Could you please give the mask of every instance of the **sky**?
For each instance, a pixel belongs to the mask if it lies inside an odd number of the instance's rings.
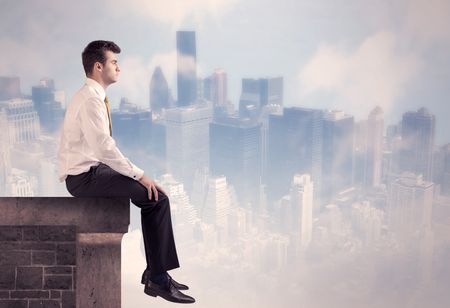
[[[161,66],[174,95],[176,94],[176,53],[175,31],[180,30],[195,30],[197,37],[198,76],[206,77],[216,68],[224,68],[228,75],[230,101],[238,105],[241,79],[284,76],[285,106],[294,106],[342,110],[355,116],[357,120],[365,118],[377,104],[384,109],[387,125],[400,122],[402,113],[425,106],[437,117],[436,135],[438,144],[450,142],[450,103],[450,0],[319,0],[315,1],[297,0],[138,0],[116,1],[0,0],[0,76],[20,76],[23,94],[31,94],[31,88],[43,77],[54,78],[57,88],[65,91],[67,103],[85,79],[81,63],[81,52],[90,41],[99,39],[114,40],[122,49],[119,59],[122,73],[118,83],[111,86],[107,91],[113,108],[118,106],[121,97],[126,97],[143,108],[148,106],[148,84],[155,66]],[[155,303],[144,296],[139,281],[144,262],[141,234],[134,223],[123,241],[123,271],[124,307],[132,307],[136,298],[150,305]],[[307,267],[308,272],[299,273],[307,277],[302,296],[305,306],[313,307],[330,306],[337,297],[328,297],[327,281],[340,279],[353,264],[347,260],[321,270]],[[203,264],[185,262],[184,270],[173,273],[182,282],[189,282],[192,287],[192,295],[203,300],[203,306],[213,306],[225,279],[202,291],[208,271],[197,276],[193,269],[202,268]],[[236,298],[249,299],[248,306],[257,306],[266,301],[266,306],[276,306],[281,301],[268,286],[263,292],[254,284],[250,292],[244,292],[253,281],[239,279],[243,272],[233,272],[234,286],[226,285]],[[293,292],[285,301],[296,307],[299,295]],[[362,301],[367,303],[384,297],[369,293]],[[132,221],[137,221],[138,210],[132,208]],[[349,307],[347,302],[339,302],[335,307]],[[427,293],[424,298],[440,298]],[[442,290],[437,290],[437,294],[447,294]],[[158,307],[167,303],[160,301]],[[256,294],[262,298],[252,298]]]
[[[155,65],[160,65],[168,80],[172,93],[176,94],[176,70],[175,31],[180,30],[195,30],[197,35],[198,76],[207,77],[216,68],[225,68],[229,81],[229,96],[234,105],[238,104],[242,78],[284,76],[285,106],[298,106],[329,109],[339,109],[356,116],[357,120],[365,118],[377,104],[385,110],[387,125],[399,122],[403,112],[425,106],[437,116],[437,143],[449,142],[447,117],[450,113],[450,106],[447,102],[450,92],[450,2],[445,0],[348,0],[344,1],[262,0],[214,0],[166,1],[144,0],[114,1],[41,1],[1,0],[0,42],[3,52],[0,61],[0,74],[20,76],[23,93],[31,93],[31,87],[42,77],[54,78],[59,89],[65,90],[67,101],[81,85],[84,79],[80,53],[90,40],[103,39],[115,41],[122,49],[119,59],[122,71],[119,82],[108,89],[112,106],[117,107],[122,96],[143,107],[148,107],[148,84]]]

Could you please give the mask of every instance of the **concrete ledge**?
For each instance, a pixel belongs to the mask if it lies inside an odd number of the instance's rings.
[[[0,217],[0,225],[76,225],[79,233],[104,233],[102,232],[125,233],[128,231],[129,219],[129,199],[125,198],[84,198],[62,197],[0,197],[1,214]]]
[[[129,198],[112,198],[34,197],[30,198],[0,197],[0,307],[22,307],[101,308],[121,308],[121,238],[128,230],[130,216]]]

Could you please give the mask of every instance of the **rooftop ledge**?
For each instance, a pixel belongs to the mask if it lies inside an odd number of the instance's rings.
[[[0,307],[22,307],[101,308],[121,308],[121,242],[123,234],[127,232],[130,221],[129,198],[84,198],[62,197],[0,197]]]

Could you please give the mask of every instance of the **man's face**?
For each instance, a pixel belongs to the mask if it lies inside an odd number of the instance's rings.
[[[101,75],[103,82],[108,85],[116,82],[118,79],[119,74],[120,70],[117,59],[116,54],[111,51],[106,51],[105,54],[106,61],[102,68]]]

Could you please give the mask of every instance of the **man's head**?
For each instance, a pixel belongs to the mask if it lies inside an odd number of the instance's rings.
[[[84,69],[87,77],[91,78],[97,81],[105,87],[117,81],[120,70],[117,61],[116,54],[121,53],[121,48],[111,41],[96,40],[98,41],[93,41],[88,44],[82,53],[82,60]]]

